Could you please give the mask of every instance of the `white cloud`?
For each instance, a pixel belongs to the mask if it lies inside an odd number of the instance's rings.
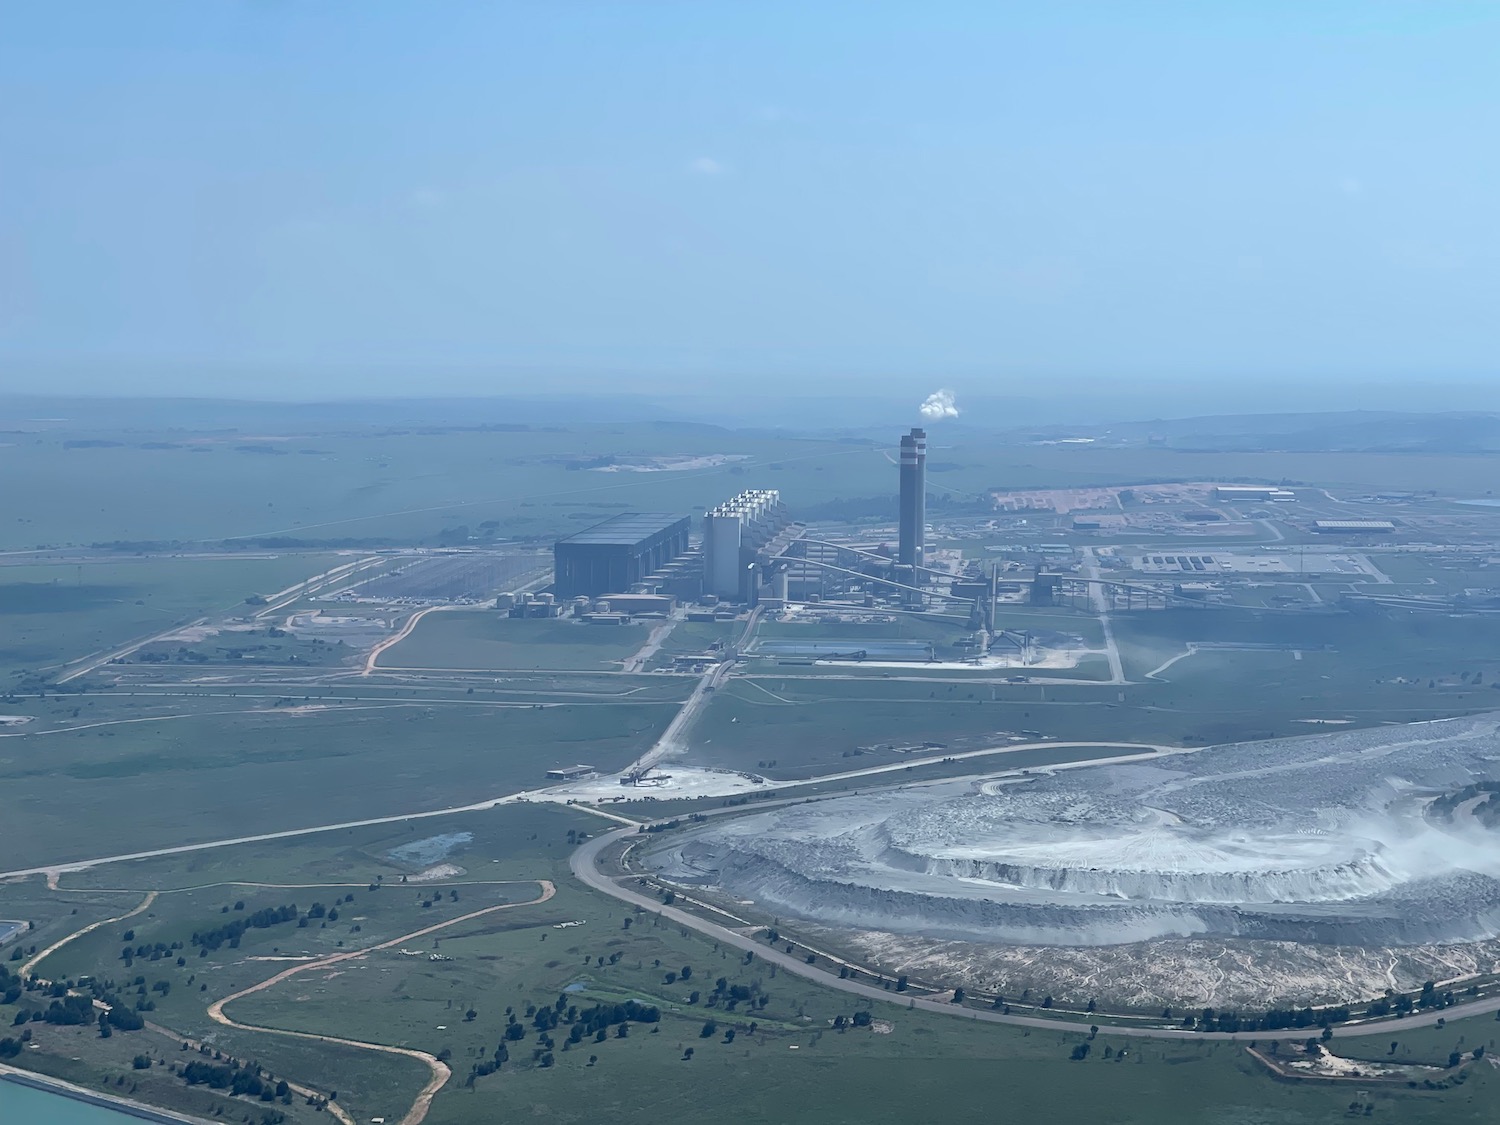
[[[939,421],[956,417],[960,414],[956,406],[954,393],[950,390],[940,389],[927,397],[919,407],[919,411],[922,417],[929,421]]]
[[[694,174],[708,176],[715,176],[723,174],[726,170],[725,166],[719,161],[711,157],[701,156],[692,160],[688,166],[688,170]]]

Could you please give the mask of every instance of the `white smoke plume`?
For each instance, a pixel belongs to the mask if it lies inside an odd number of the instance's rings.
[[[940,389],[927,397],[918,408],[923,418],[929,421],[938,421],[957,417],[960,413],[955,404],[955,396],[951,390]]]

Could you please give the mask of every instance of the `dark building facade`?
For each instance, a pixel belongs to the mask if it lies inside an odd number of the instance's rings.
[[[658,513],[641,514],[633,513],[620,515],[557,542],[554,548],[555,572],[554,592],[559,599],[580,596],[594,597],[609,593],[623,593],[685,552],[688,547],[691,518]]]
[[[924,566],[925,530],[925,479],[926,437],[924,429],[914,428],[900,439],[900,487],[898,564],[905,567]]]

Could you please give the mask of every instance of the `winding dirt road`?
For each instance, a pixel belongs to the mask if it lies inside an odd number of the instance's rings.
[[[270,988],[294,976],[365,956],[371,953],[406,944],[461,923],[474,920],[499,911],[542,904],[552,898],[557,891],[551,880],[537,880],[540,890],[538,897],[522,902],[506,903],[480,909],[365,948],[337,953],[315,961],[303,963],[281,971],[266,980],[213,1002],[206,1011],[209,1018],[222,1025],[239,1030],[317,1041],[417,1059],[429,1067],[431,1076],[401,1120],[399,1125],[420,1125],[429,1111],[432,1099],[451,1077],[451,1068],[430,1053],[414,1049],[365,1042],[339,1037],[240,1023],[225,1015],[223,1009],[228,1003]]]
[[[397,633],[377,643],[368,654],[361,676],[368,677],[375,672],[378,658],[385,652],[410,636],[420,621],[428,614],[452,608],[447,606],[432,606],[418,611],[411,615]]]
[[[20,965],[16,972],[20,977],[32,975],[36,966],[53,953],[75,940],[101,927],[123,921],[140,914],[149,908],[160,894],[157,890],[147,892],[142,902],[132,910],[117,917],[99,920],[67,935],[38,953]],[[49,878],[49,889],[57,890],[55,882]]]
[[[958,1018],[1052,1030],[1090,1032],[1090,1022],[1006,1014],[997,1011],[956,1006],[946,999],[896,994],[881,987],[838,976],[806,963],[804,959],[755,940],[747,931],[722,926],[638,892],[598,869],[598,856],[612,844],[639,833],[640,828],[615,830],[587,840],[570,856],[571,873],[588,887],[694,930],[728,946],[754,953],[758,960],[774,962],[779,968],[827,987],[886,1003],[908,1002],[909,1006]],[[1344,1038],[1383,1035],[1434,1026],[1440,1018],[1450,1021],[1500,1010],[1500,994],[1439,1011],[1336,1027],[1335,1037]],[[1237,1040],[1245,1038],[1299,1040],[1307,1036],[1306,1029],[1277,1032],[1206,1032],[1176,1028],[1101,1025],[1101,1032],[1131,1037],[1195,1040]],[[702,815],[727,814],[741,810],[709,810]]]

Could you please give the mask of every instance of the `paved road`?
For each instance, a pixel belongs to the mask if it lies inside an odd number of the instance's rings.
[[[735,948],[756,953],[757,958],[825,986],[870,999],[899,1004],[904,999],[915,1008],[959,1018],[1039,1029],[1089,1032],[1089,1022],[1005,1014],[991,1010],[967,1008],[938,1000],[895,993],[871,984],[841,978],[729,928],[660,902],[607,876],[598,869],[598,857],[605,848],[635,833],[637,829],[621,829],[588,840],[569,857],[573,875],[586,885],[602,893],[657,914]],[[1439,1014],[1423,1014],[1358,1026],[1342,1026],[1335,1028],[1335,1040],[1363,1036],[1380,1036],[1433,1026],[1439,1017],[1450,1021],[1500,1010],[1500,995],[1457,1005]],[[1301,1040],[1307,1038],[1307,1029],[1266,1032],[1227,1033],[1153,1027],[1129,1027],[1100,1024],[1101,1034],[1157,1039],[1272,1040]]]
[[[232,846],[301,837],[321,833],[489,810],[505,804],[566,799],[547,796],[551,790],[566,789],[563,785],[548,789],[518,791],[446,808],[394,814],[139,851],[89,859],[56,862],[22,869],[0,870],[0,880],[75,872],[110,864],[177,855]],[[897,763],[821,777],[767,783],[766,791],[803,788],[808,786],[900,771],[905,779],[893,787],[932,782],[955,781],[961,778],[905,778],[906,772],[928,764],[940,764],[948,759],[934,757],[911,763]],[[1038,748],[1104,746],[1138,746],[1149,756],[1172,749],[1139,744],[1038,742],[1011,745],[947,756],[951,758],[980,757]],[[1043,768],[1054,770],[1092,764],[1087,761],[1054,764]],[[618,813],[588,808],[612,819],[620,819]],[[756,808],[765,808],[781,802],[775,801],[757,801]],[[790,801],[814,800],[814,795],[786,798]],[[733,809],[707,810],[704,815],[737,811]],[[1129,756],[1104,759],[1113,762],[1130,760]],[[815,795],[819,799],[840,794]]]
[[[670,751],[686,749],[682,737],[702,709],[712,699],[712,693],[722,687],[734,670],[737,659],[736,654],[753,633],[761,613],[761,606],[751,611],[738,643],[729,650],[728,657],[711,668],[702,676],[694,689],[652,748],[626,768],[626,773],[645,772]]]
[[[1128,682],[1125,677],[1119,648],[1113,633],[1110,612],[1114,594],[1099,582],[1100,570],[1092,547],[1084,549],[1084,563],[1087,576],[1096,582],[1090,582],[1089,591],[1102,629],[1105,648],[1111,671],[1110,685],[1123,685]]]

